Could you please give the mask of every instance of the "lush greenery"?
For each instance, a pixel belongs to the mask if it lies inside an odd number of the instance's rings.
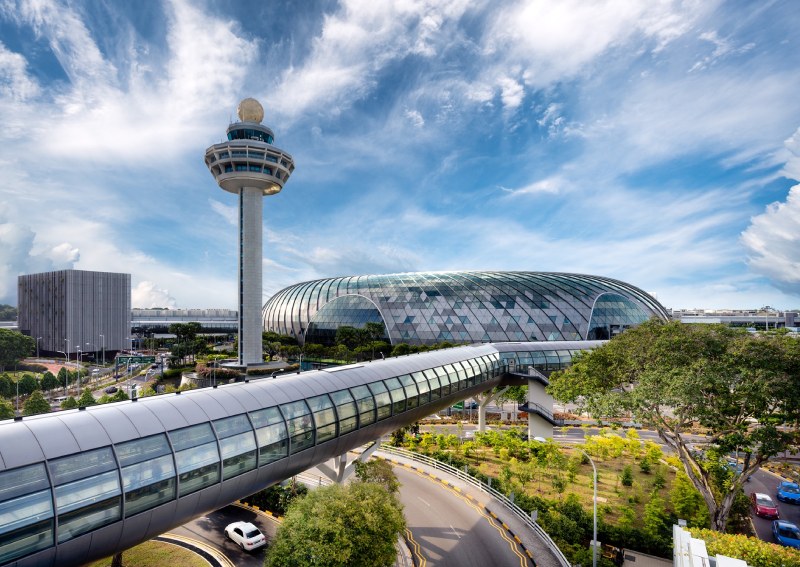
[[[313,563],[335,567],[378,567],[394,565],[396,557],[396,544],[398,536],[404,532],[405,524],[401,506],[396,496],[381,485],[373,482],[354,482],[347,485],[336,484],[315,489],[306,496],[295,501],[290,505],[284,520],[277,532],[275,540],[268,550],[265,565],[272,567],[304,567]]]
[[[19,363],[24,358],[34,353],[36,344],[34,339],[16,331],[5,329],[0,329],[0,371]]]
[[[259,509],[269,511],[276,515],[281,516],[285,515],[292,501],[307,494],[308,490],[306,486],[293,480],[286,485],[276,484],[243,499],[244,502],[250,505],[258,507]]]
[[[705,541],[708,553],[712,557],[718,554],[743,560],[753,567],[795,567],[800,566],[800,551],[792,548],[784,547],[742,535],[724,534],[712,530],[695,528],[690,530],[692,536]]]
[[[179,565],[183,567],[208,567],[208,562],[200,556],[180,546],[154,541],[148,541],[126,551],[122,555],[122,567],[162,567],[166,565]],[[89,564],[84,567],[108,567],[112,565],[112,556]]]
[[[476,434],[474,440],[460,441],[460,435],[429,432],[416,435],[406,433],[405,446],[463,470],[514,499],[515,503],[528,512],[537,510],[540,523],[573,563],[583,563],[592,537],[592,510],[593,488],[592,469],[587,457],[576,448],[551,442],[528,441],[523,430],[510,429]],[[607,428],[601,434],[588,437],[581,448],[592,457],[598,469],[598,536],[602,543],[667,557],[671,552],[671,526],[680,518],[688,520],[688,526],[709,527],[709,516],[703,500],[681,469],[676,457],[665,458],[658,444],[640,439],[635,429],[628,429],[623,436]],[[743,525],[749,514],[747,499],[741,492],[732,516]],[[734,473],[726,468],[727,481]]]
[[[27,416],[39,414],[50,413],[50,404],[42,395],[41,391],[37,390],[36,389],[24,403],[23,415]]]
[[[800,342],[784,335],[754,335],[720,325],[690,325],[653,319],[614,338],[602,346],[577,356],[570,368],[552,375],[548,390],[557,400],[579,403],[596,418],[630,415],[657,431],[661,440],[675,451],[687,476],[703,498],[708,509],[711,529],[724,531],[743,482],[771,457],[794,445],[797,431],[778,427],[784,424],[796,425],[800,416]],[[718,471],[725,457],[734,452],[744,457],[742,474],[720,481]],[[708,451],[694,451],[685,436],[699,425],[709,434]]]
[[[16,308],[10,305],[4,304],[0,304],[0,321],[16,321],[18,313]]]

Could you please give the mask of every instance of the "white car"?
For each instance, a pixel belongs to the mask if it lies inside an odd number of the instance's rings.
[[[230,524],[225,529],[225,533],[232,541],[240,546],[243,550],[250,551],[266,545],[266,540],[264,536],[256,526],[251,523],[242,521],[238,521]]]

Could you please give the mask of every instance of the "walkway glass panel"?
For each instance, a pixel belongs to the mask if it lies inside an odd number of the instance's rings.
[[[273,462],[288,455],[288,449],[289,445],[286,425],[283,417],[277,407],[271,407],[265,409],[252,412],[249,415],[255,429],[259,453],[259,466]]]
[[[125,518],[159,505],[175,498],[177,486],[175,469],[172,454],[165,433],[123,443],[114,446],[121,469],[123,487]]]
[[[49,461],[48,465],[55,490],[55,497],[58,522],[58,543],[63,542],[100,527],[121,519],[121,490],[116,462],[110,446]]]
[[[312,418],[311,412],[305,401],[301,400],[293,403],[280,405],[280,410],[286,420],[288,428],[290,444],[290,454],[294,454],[314,445],[314,424]]]
[[[386,386],[383,382],[368,383],[368,386],[373,395],[375,400],[376,414],[377,421],[380,421],[389,417],[392,415],[392,399],[390,396]]]
[[[176,430],[169,432],[169,437],[175,451],[175,456],[179,477],[179,495],[184,496],[219,482],[220,474],[219,466],[220,460],[216,439],[209,423],[202,423],[197,425]]]
[[[318,444],[337,437],[337,421],[333,403],[327,394],[309,398],[307,401],[313,414],[313,418],[316,425],[316,443]]]
[[[332,392],[330,396],[336,408],[336,412],[338,417],[339,429],[339,434],[343,435],[357,429],[357,407],[351,392],[348,390],[341,390],[336,392]]]
[[[254,433],[246,414],[242,414],[235,416],[213,421],[219,440],[222,462],[222,472],[223,480],[233,477],[256,468],[257,460],[257,448]]]
[[[358,408],[359,424],[360,429],[375,422],[376,418],[376,403],[370,390],[366,385],[354,387],[350,389]]]
[[[44,463],[18,468],[0,473],[0,563],[6,563],[12,560],[49,547],[54,544],[54,517],[51,491]]]

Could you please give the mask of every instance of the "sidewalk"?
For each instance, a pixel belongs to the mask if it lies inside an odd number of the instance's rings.
[[[451,487],[483,506],[486,511],[501,522],[506,531],[522,545],[537,567],[563,567],[562,563],[546,541],[517,516],[499,500],[490,494],[480,490],[475,486],[459,478],[455,475],[413,459],[379,450],[374,455],[397,465],[419,471],[446,485]]]

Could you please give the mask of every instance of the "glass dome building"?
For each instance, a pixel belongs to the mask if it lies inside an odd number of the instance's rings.
[[[652,317],[668,318],[667,311],[652,296],[629,284],[613,279],[589,275],[535,272],[475,272],[453,271],[354,276],[323,279],[295,284],[276,293],[263,307],[264,330],[294,336],[301,343],[333,344],[337,328],[344,325],[361,328],[368,322],[384,323],[386,332],[385,339],[392,344],[404,343],[422,345],[447,341],[457,343],[523,341],[563,341],[607,339]]]

